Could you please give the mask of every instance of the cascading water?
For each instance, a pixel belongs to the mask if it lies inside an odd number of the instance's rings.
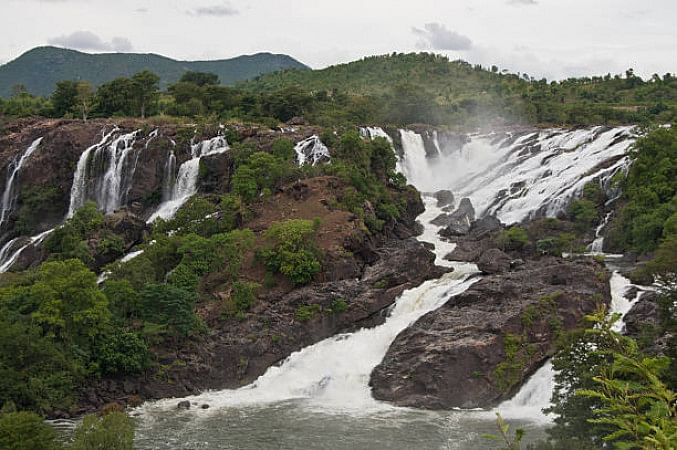
[[[224,136],[217,136],[191,145],[191,158],[179,166],[178,173],[174,181],[170,191],[169,185],[165,184],[168,196],[163,202],[155,213],[148,220],[149,224],[158,218],[167,219],[172,218],[178,209],[191,197],[197,192],[197,184],[199,173],[200,161],[202,157],[226,152],[229,148],[228,144]],[[167,174],[173,173],[176,162],[173,150],[169,157],[166,168]]]
[[[328,162],[330,159],[329,149],[323,144],[318,136],[314,135],[297,143],[295,147],[295,151],[297,155],[297,160],[299,167],[305,164],[309,164],[314,166],[320,163]]]
[[[20,158],[9,165],[10,172],[6,182],[5,189],[2,196],[2,201],[0,215],[0,228],[9,216],[13,209],[17,194],[16,189],[17,178],[21,169],[25,162],[33,153],[37,149],[43,138],[41,137],[36,139],[20,157]]]
[[[87,200],[88,190],[88,168],[92,154],[98,150],[104,147],[120,128],[114,127],[107,133],[103,130],[101,140],[84,151],[79,158],[74,176],[71,192],[69,210],[67,216],[68,218],[72,217],[76,210],[82,207]]]
[[[368,383],[370,372],[382,359],[397,334],[423,315],[442,305],[449,297],[467,289],[474,281],[466,279],[475,269],[473,265],[445,261],[441,258],[453,250],[454,244],[439,239],[438,228],[429,222],[442,212],[434,197],[425,195],[426,210],[418,219],[425,226],[420,240],[434,243],[438,264],[454,265],[456,271],[403,293],[383,325],[327,339],[293,354],[279,366],[272,367],[255,382],[241,389],[209,392],[188,399],[193,403],[207,403],[209,408],[175,413],[177,399],[146,403],[137,411],[143,419],[139,424],[140,448],[154,448],[158,442],[170,442],[178,448],[189,448],[211,436],[211,441],[240,448],[258,448],[274,442],[278,448],[325,448],[324,444],[331,442],[330,448],[369,448],[376,442],[390,448],[487,448],[488,444],[479,435],[494,432],[493,411],[425,412],[393,407],[372,399]],[[413,131],[400,130],[403,152],[400,167],[409,180],[421,191],[451,190],[457,198],[470,197],[479,215],[494,214],[509,223],[538,215],[554,215],[564,207],[568,198],[579,192],[587,181],[598,179],[602,183],[627,164],[625,153],[633,140],[632,127],[606,130],[598,129],[569,131],[547,130],[514,136],[474,135],[459,149],[443,149],[435,158],[426,158],[424,139]],[[544,428],[536,424],[550,421],[540,410],[549,405],[553,382],[552,366],[548,363],[528,380],[516,396],[496,409],[515,424],[527,427],[529,438],[537,439]],[[630,283],[617,273],[612,276],[612,311],[626,312],[630,305],[623,297]],[[303,430],[305,440],[293,441],[294,429]],[[309,437],[313,432],[324,437],[322,446]],[[219,432],[224,420],[229,424],[227,435]],[[379,135],[363,129],[363,136],[371,138]],[[205,422],[186,422],[186,414]],[[393,437],[400,428],[406,432]],[[284,426],[285,433],[275,432]],[[253,432],[256,437],[249,446]]]
[[[407,130],[401,130],[403,148],[405,155],[402,166],[410,182],[422,191],[435,191],[445,189],[453,191],[457,198],[469,197],[479,216],[493,214],[506,224],[515,223],[539,215],[554,216],[565,208],[570,198],[580,192],[586,183],[598,178],[605,182],[628,163],[626,154],[629,147],[634,141],[633,127],[622,127],[604,130],[600,127],[570,131],[562,130],[542,130],[516,136],[507,135],[502,137],[493,134],[472,136],[469,142],[458,150],[444,153],[433,159],[425,159],[425,149],[420,135]]]
[[[6,243],[0,250],[0,273],[7,272],[14,264],[24,250],[30,246],[39,244],[55,229],[51,229],[28,238],[15,238]]]

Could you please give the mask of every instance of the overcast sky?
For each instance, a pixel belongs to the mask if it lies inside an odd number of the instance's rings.
[[[539,77],[558,78],[575,75],[618,73],[630,67],[643,76],[655,73],[677,72],[677,0],[278,0],[0,0],[0,63],[8,62],[33,47],[49,44],[91,52],[124,51],[161,54],[178,59],[215,59],[266,51],[289,54],[315,69],[375,54],[428,50],[486,65],[496,64],[501,67]]]

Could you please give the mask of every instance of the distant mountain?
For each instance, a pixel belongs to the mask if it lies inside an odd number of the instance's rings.
[[[86,80],[98,86],[117,77],[130,76],[145,69],[151,70],[160,76],[162,88],[178,80],[185,71],[211,72],[217,74],[223,84],[232,84],[264,74],[285,69],[308,69],[308,67],[290,56],[281,54],[261,53],[236,57],[231,59],[207,61],[179,61],[155,54],[116,53],[102,54],[89,54],[67,49],[52,47],[38,47],[25,53],[18,58],[0,67],[0,97],[7,97],[11,95],[12,87],[17,84],[23,84],[30,93],[45,96],[51,94],[57,82],[63,80]]]

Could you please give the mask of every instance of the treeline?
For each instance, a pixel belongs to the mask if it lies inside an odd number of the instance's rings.
[[[13,97],[0,102],[0,112],[8,116],[93,117],[164,115],[195,118],[206,117],[212,120],[240,120],[261,122],[273,126],[300,115],[312,123],[325,126],[372,123],[403,125],[414,123],[455,126],[513,123],[553,125],[573,125],[639,123],[669,123],[677,118],[677,79],[673,74],[655,75],[645,81],[630,69],[623,75],[575,78],[550,82],[519,73],[515,74],[494,66],[487,68],[462,61],[450,61],[444,56],[422,53],[418,54],[396,54],[374,57],[317,71],[290,70],[264,75],[235,87],[222,86],[215,74],[188,72],[164,92],[159,92],[159,78],[147,70],[128,78],[119,78],[94,89],[87,82],[61,81],[50,98],[34,97],[17,86]]]

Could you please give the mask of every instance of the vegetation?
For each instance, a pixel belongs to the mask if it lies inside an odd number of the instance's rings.
[[[321,270],[320,254],[315,244],[315,235],[319,226],[319,220],[313,221],[295,219],[272,224],[266,232],[267,246],[260,253],[261,257],[269,270],[275,273],[281,273],[290,280],[293,284],[300,285],[310,282],[315,274]]]
[[[133,450],[134,428],[132,420],[123,412],[114,411],[102,416],[92,415],[85,416],[82,422],[75,431],[73,444],[69,448],[73,450],[92,450],[96,449],[115,450]]]
[[[612,224],[612,232],[610,237],[613,246],[627,250],[631,250],[641,253],[652,252],[662,245],[669,247],[677,235],[677,170],[677,127],[655,129],[635,143],[632,153],[634,160],[626,178],[622,183],[624,204],[617,218]]]
[[[444,56],[425,53],[376,56],[316,71],[308,71],[291,60],[280,66],[299,69],[266,74],[236,87],[218,85],[217,80],[228,83],[232,79],[225,71],[183,72],[171,67],[171,61],[165,59],[157,66],[147,61],[135,71],[129,73],[129,68],[116,72],[123,76],[110,80],[78,75],[78,79],[87,79],[99,87],[91,107],[93,115],[104,116],[119,114],[144,116],[147,112],[189,117],[212,117],[219,120],[235,119],[252,120],[270,124],[300,116],[320,125],[379,123],[405,124],[422,122],[437,125],[474,126],[495,122],[571,125],[664,122],[675,120],[677,108],[677,76],[654,74],[649,80],[640,79],[630,68],[624,75],[574,78],[558,81],[536,80],[526,74],[513,74],[495,67],[487,68],[462,61],[450,61]],[[85,105],[83,101],[76,102],[72,86],[60,85],[68,95],[54,95],[51,102],[21,90],[0,105],[0,111],[11,116],[43,115],[60,116],[72,114],[74,104]],[[158,86],[167,91],[151,106],[142,86],[158,87],[157,83],[144,84],[140,78],[150,80],[147,75],[139,75],[139,71],[149,69],[159,74],[163,82]],[[96,58],[113,60],[123,58],[134,60],[133,55],[84,55],[64,50],[66,59]],[[76,75],[64,73],[56,81],[74,79]],[[51,49],[35,49],[36,56]],[[19,64],[10,64],[13,71]],[[263,68],[256,73],[270,71]]]
[[[635,341],[614,331],[613,325],[619,316],[606,317],[603,310],[587,318],[594,327],[567,336],[566,340],[554,358],[553,365],[557,371],[555,380],[556,384],[552,400],[554,404],[548,411],[556,414],[555,425],[549,432],[556,441],[574,443],[581,448],[601,447],[604,442],[612,442],[615,447],[621,449],[648,448],[669,450],[677,435],[675,401],[675,393],[665,386],[661,379],[668,363],[668,358],[644,356],[639,350]]]

